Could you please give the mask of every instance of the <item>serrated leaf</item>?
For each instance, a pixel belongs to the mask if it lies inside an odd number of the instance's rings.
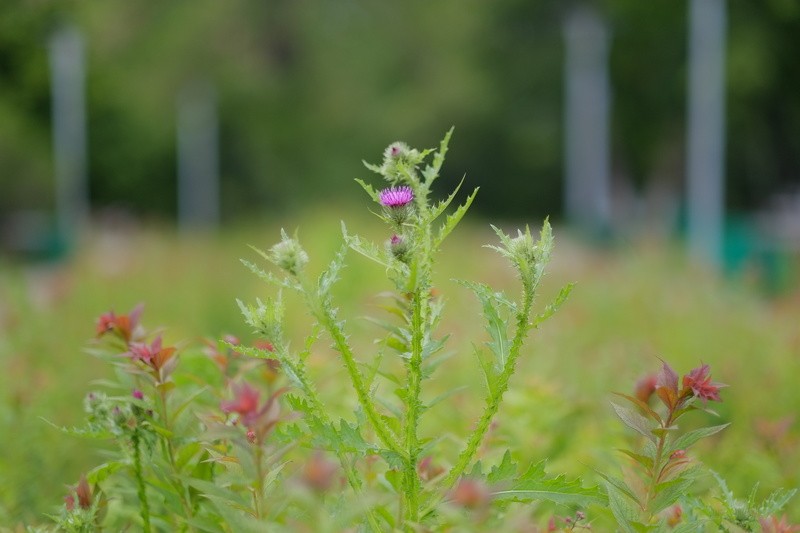
[[[517,464],[512,460],[510,450],[506,450],[500,464],[493,467],[487,477],[487,482],[491,484],[496,484],[502,481],[510,480],[516,476],[517,472]]]
[[[653,432],[653,425],[650,421],[640,414],[632,410],[612,402],[610,402],[617,415],[623,422],[627,426],[644,436],[650,440],[655,442],[656,438]]]
[[[373,243],[364,241],[360,237],[353,235],[346,234],[346,229],[342,223],[342,229],[345,242],[351,249],[365,257],[387,268],[391,268],[386,256],[386,252]]]
[[[585,506],[593,503],[602,505],[606,503],[606,499],[600,490],[596,487],[584,487],[579,480],[567,480],[563,474],[553,478],[547,477],[544,466],[544,461],[530,466],[526,472],[513,482],[510,489],[494,492],[493,496],[498,499],[507,499],[524,502],[539,500],[546,500],[561,504]]]
[[[457,225],[466,213],[474,200],[480,187],[476,187],[471,195],[466,199],[465,203],[458,207],[455,212],[447,216],[438,233],[436,239],[435,246],[438,247]]]
[[[359,429],[355,424],[351,426],[348,422],[341,418],[340,421],[338,435],[342,451],[355,452],[362,454],[373,448],[365,441],[360,433]]]
[[[769,515],[776,514],[783,509],[789,501],[794,497],[797,492],[797,489],[777,489],[766,498],[759,507],[759,513],[764,516]]]
[[[495,356],[496,370],[504,368],[510,346],[507,330],[508,326],[507,320],[501,315],[497,305],[499,303],[508,308],[508,301],[499,293],[495,293],[488,285],[484,284],[461,280],[455,280],[460,284],[471,289],[482,304],[482,311],[485,321],[485,327],[492,340],[486,344]]]
[[[129,466],[128,463],[121,461],[114,461],[102,464],[96,467],[86,474],[86,478],[89,483],[95,485],[103,481],[111,475],[111,474]]]
[[[438,150],[433,157],[432,165],[423,171],[423,175],[425,176],[428,186],[438,175],[445,158],[447,152],[450,139],[455,128],[451,127],[445,135],[441,142]]]
[[[730,425],[729,423],[710,427],[700,428],[696,430],[690,431],[680,436],[670,443],[669,453],[679,450],[686,449],[701,439],[715,434],[721,431]]]
[[[402,492],[402,488],[403,478],[401,471],[398,469],[390,469],[385,472],[384,476],[386,480],[393,490],[398,493]]]
[[[377,452],[386,462],[390,469],[401,470],[405,465],[405,461],[403,457],[399,454],[391,450],[386,449],[382,449]]]
[[[113,438],[115,435],[108,430],[85,427],[86,428],[73,427],[69,428],[65,426],[59,426],[48,420],[40,416],[41,420],[56,429],[68,435],[76,437],[103,440]]]
[[[355,180],[365,191],[369,195],[371,199],[377,203],[380,203],[380,196],[379,192],[375,190],[372,186],[368,184],[363,180],[356,178]],[[369,169],[374,171],[379,172],[379,167],[374,166],[367,163],[364,163]]]
[[[558,310],[568,298],[575,285],[574,283],[570,283],[561,288],[559,293],[551,303],[547,305],[544,311],[535,317],[532,323],[533,327],[537,327],[543,322],[555,314]]]
[[[473,344],[473,351],[479,361],[480,367],[484,376],[484,380],[487,390],[493,398],[496,393],[496,380],[498,374],[494,366],[488,357],[484,356],[482,351]]]
[[[450,194],[447,198],[437,203],[431,210],[429,214],[427,219],[427,223],[433,222],[437,218],[445,211],[457,194],[463,183],[464,179],[463,176],[461,180],[458,184],[454,190]]]
[[[344,243],[337,252],[326,270],[318,277],[318,292],[321,298],[329,294],[332,287],[339,279],[339,274],[346,264],[344,262],[348,248],[347,243]]]

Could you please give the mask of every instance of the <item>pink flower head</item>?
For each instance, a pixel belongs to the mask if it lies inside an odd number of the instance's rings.
[[[634,396],[642,402],[648,402],[652,395],[656,391],[658,380],[658,376],[655,374],[649,374],[638,380],[635,386],[634,392]]]
[[[153,370],[161,381],[171,372],[177,360],[173,358],[177,351],[175,347],[163,347],[161,336],[157,336],[150,345],[138,342],[129,344],[129,351],[125,354],[134,362],[139,361],[143,362]]]
[[[78,484],[73,487],[68,495],[64,497],[65,506],[68,512],[75,510],[76,496],[79,509],[89,509],[92,504],[92,491],[84,474],[82,475]]]
[[[395,208],[403,207],[411,202],[414,197],[413,192],[409,186],[402,186],[400,187],[395,187],[384,189],[380,194],[380,203],[386,207]]]
[[[143,400],[144,398],[144,396],[141,390],[137,389],[134,389],[132,392],[132,397],[138,400]]]
[[[683,377],[683,384],[684,388],[691,388],[693,395],[700,398],[705,401],[709,400],[716,401],[722,401],[719,395],[719,388],[723,385],[712,382],[709,375],[710,369],[709,365],[704,364],[694,369],[688,374]]]
[[[238,414],[245,425],[250,427],[257,418],[259,414],[259,391],[253,388],[245,382],[239,385],[234,385],[234,399],[229,401],[223,401],[220,406],[221,410],[227,413],[234,412]]]
[[[114,333],[127,343],[130,341],[135,331],[138,326],[140,317],[143,310],[143,305],[139,304],[127,315],[117,315],[112,311],[103,314],[96,320],[96,332],[98,337],[102,336],[110,332]]]
[[[260,392],[243,381],[240,385],[234,384],[233,389],[234,398],[229,401],[223,401],[220,405],[221,410],[227,413],[237,413],[241,422],[247,430],[246,437],[251,444],[261,444],[281,419],[280,406],[277,398],[289,389],[283,388],[278,390],[268,397],[264,403],[260,405]]]
[[[786,515],[783,515],[780,520],[775,515],[767,517],[759,518],[759,522],[762,528],[762,533],[793,533],[800,532],[800,525],[795,525],[788,523]]]

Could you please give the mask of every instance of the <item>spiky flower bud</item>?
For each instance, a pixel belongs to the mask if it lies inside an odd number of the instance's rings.
[[[303,249],[295,238],[289,238],[286,234],[282,232],[283,239],[270,249],[270,256],[273,262],[296,277],[301,272],[309,260],[309,256]]]
[[[389,242],[389,245],[391,252],[395,258],[404,263],[408,262],[409,247],[407,241],[403,236],[393,235]]]

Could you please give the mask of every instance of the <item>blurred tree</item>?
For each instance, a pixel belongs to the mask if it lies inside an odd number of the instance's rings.
[[[172,216],[175,211],[175,99],[181,87],[193,80],[210,80],[219,96],[223,217],[261,209],[289,209],[296,203],[352,194],[350,178],[368,175],[356,158],[377,153],[397,138],[432,147],[446,129],[455,124],[456,134],[441,187],[449,187],[466,172],[469,186],[485,184],[476,207],[510,216],[557,214],[561,210],[563,45],[560,22],[570,3],[559,0],[450,0],[389,4],[376,0],[349,0],[306,2],[240,0],[177,2],[67,2],[57,4],[22,0],[0,4],[0,209],[51,206],[52,192],[46,40],[57,19],[68,18],[84,30],[89,54],[88,91],[91,193],[95,207],[118,205],[139,213]],[[731,0],[728,84],[728,200],[730,207],[753,208],[778,188],[797,182],[800,174],[800,68],[800,5],[794,0]],[[609,18],[612,31],[611,63],[613,148],[615,172],[641,189],[656,175],[670,175],[676,184],[682,183],[685,100],[686,3],[669,1],[595,0]]]

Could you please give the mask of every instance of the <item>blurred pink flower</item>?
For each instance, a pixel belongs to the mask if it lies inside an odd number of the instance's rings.
[[[98,337],[102,336],[108,333],[114,333],[127,343],[130,341],[135,331],[139,324],[139,320],[143,309],[143,304],[139,304],[127,315],[117,315],[112,311],[103,314],[96,320],[96,333]]]
[[[705,401],[709,400],[716,401],[722,401],[719,395],[719,390],[722,384],[712,382],[709,375],[710,369],[709,365],[705,364],[694,369],[688,374],[683,377],[683,387],[691,388],[693,395],[700,398]]]

